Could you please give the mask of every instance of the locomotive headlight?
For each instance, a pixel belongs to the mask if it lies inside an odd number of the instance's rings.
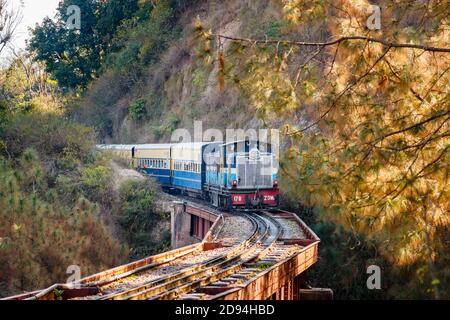
[[[233,186],[237,186],[238,182],[237,180],[232,180],[232,184]]]
[[[278,180],[274,180],[273,182],[273,186],[276,187],[278,186]]]
[[[252,160],[258,160],[260,156],[260,154],[259,150],[255,148],[255,149],[250,150],[249,155],[249,159]]]

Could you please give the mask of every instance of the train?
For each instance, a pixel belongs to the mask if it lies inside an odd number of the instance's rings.
[[[278,208],[280,201],[280,194],[278,186],[278,167],[275,153],[271,149],[271,144],[258,141],[243,140],[230,142],[203,142],[160,144],[129,144],[125,145],[111,144],[96,145],[98,150],[110,152],[117,156],[128,160],[131,166],[143,174],[152,177],[169,193],[182,194],[201,198],[209,202],[215,207],[228,210],[243,209]]]

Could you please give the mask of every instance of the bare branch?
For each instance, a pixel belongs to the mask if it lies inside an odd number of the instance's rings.
[[[22,19],[22,16],[20,10],[14,10],[9,4],[8,0],[0,0],[0,54],[4,49],[12,40],[15,32]]]
[[[212,34],[211,36],[229,40],[237,42],[246,42],[250,43],[254,45],[263,44],[283,44],[297,46],[308,46],[323,47],[335,45],[345,41],[365,41],[377,43],[381,44],[386,47],[391,48],[399,48],[420,49],[425,51],[436,52],[450,52],[450,48],[438,47],[416,44],[400,43],[392,42],[381,39],[371,37],[363,36],[344,36],[332,41],[324,42],[312,42],[294,41],[278,39],[258,39],[244,38],[228,36],[220,34]]]

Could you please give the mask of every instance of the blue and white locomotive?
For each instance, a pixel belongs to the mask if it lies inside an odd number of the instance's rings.
[[[238,208],[249,208],[277,207],[279,203],[278,174],[277,158],[271,149],[271,144],[245,140],[226,143],[220,142],[204,142],[161,144],[111,145],[99,145],[98,149],[111,151],[120,157],[127,158],[137,170],[156,179],[164,189],[171,192],[187,194],[200,197],[209,201],[216,207],[227,209]]]

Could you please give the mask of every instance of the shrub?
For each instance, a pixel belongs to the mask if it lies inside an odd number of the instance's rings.
[[[27,114],[19,114],[13,117],[4,128],[3,138],[12,157],[19,157],[22,152],[29,146],[33,146],[39,154],[45,160],[52,160],[61,157],[68,152],[79,158],[80,158],[90,151],[94,143],[94,133],[92,129],[82,125],[70,122],[63,118],[54,114],[29,113]]]
[[[111,170],[104,166],[100,165],[96,166],[87,167],[83,170],[81,179],[82,189],[86,197],[90,200],[95,202],[99,202],[104,205],[111,205],[112,200],[114,191],[113,192],[112,183]]]
[[[143,181],[125,181],[121,186],[120,191],[120,196],[122,215],[119,221],[125,232],[128,243],[131,248],[131,256],[136,259],[156,253],[163,249],[167,249],[167,242],[169,237],[163,237],[167,241],[161,241],[155,240],[152,236],[152,232],[160,221],[167,219],[166,215],[156,210],[155,201],[156,194],[151,183],[147,180]]]
[[[143,99],[135,99],[129,106],[129,113],[131,118],[135,121],[139,121],[143,120],[146,116],[147,114],[146,105],[146,101]]]
[[[112,235],[98,215],[98,207],[87,200],[79,199],[72,208],[64,205],[57,193],[50,190],[43,197],[29,189],[29,181],[22,178],[22,168],[13,169],[10,162],[0,158],[0,296],[6,296],[25,291],[30,291],[47,287],[51,284],[65,282],[67,278],[66,270],[69,265],[79,265],[83,275],[88,275],[124,262],[127,255],[127,250]],[[25,153],[21,161],[33,160],[36,166],[42,166],[31,150]],[[68,186],[70,182],[61,178],[59,182],[65,182]]]

